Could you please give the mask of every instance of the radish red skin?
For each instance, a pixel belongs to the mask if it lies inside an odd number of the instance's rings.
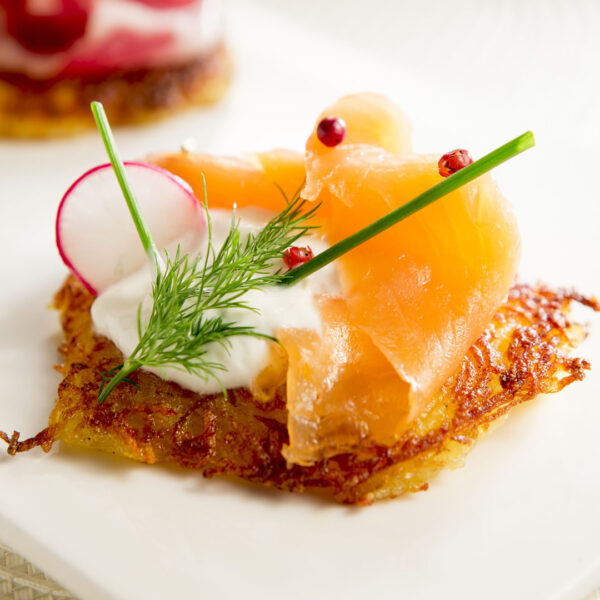
[[[66,251],[61,227],[63,212],[69,201],[74,191],[81,183],[100,171],[109,169],[113,170],[109,162],[92,168],[79,177],[67,190],[59,203],[55,225],[55,233],[57,249],[63,262],[69,269],[93,295],[97,295],[101,291],[89,282],[87,278],[76,265],[77,259]],[[189,184],[178,176],[158,166],[144,162],[126,161],[125,167],[138,167],[149,170],[153,175],[160,174],[175,185],[174,190],[196,206],[195,213],[196,221],[190,224],[190,232],[199,226],[205,229],[207,225],[203,207],[194,194]],[[144,199],[136,195],[143,215],[144,212]],[[167,213],[164,218],[169,218]]]

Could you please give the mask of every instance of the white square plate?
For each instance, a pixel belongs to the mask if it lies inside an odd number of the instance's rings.
[[[362,509],[327,504],[309,497],[265,490],[222,479],[205,480],[197,473],[143,465],[56,448],[48,456],[37,450],[14,458],[0,457],[0,537],[85,599],[246,598],[473,598],[497,599],[580,598],[600,581],[600,446],[597,432],[600,421],[600,319],[594,319],[594,333],[578,352],[596,363],[596,371],[563,392],[514,411],[509,421],[476,447],[463,469],[436,477],[429,491]],[[536,129],[539,147],[498,170],[496,177],[517,208],[524,240],[523,278],[579,286],[582,291],[600,291],[598,260],[598,202],[591,201],[597,157],[586,152],[585,142],[555,129],[533,102],[501,112],[502,99],[475,111],[469,92],[424,78],[408,64],[386,64],[267,11],[258,2],[231,2],[231,31],[238,71],[231,92],[222,104],[205,111],[194,111],[152,127],[117,132],[123,156],[136,157],[151,151],[175,149],[184,138],[196,137],[202,150],[233,153],[282,145],[300,149],[320,109],[342,94],[366,88],[391,95],[413,118],[417,150],[442,152],[458,146],[480,155],[530,127]],[[60,195],[83,170],[106,160],[98,134],[70,140],[0,143],[0,248],[0,428],[20,430],[25,438],[45,427],[60,377],[52,370],[60,335],[56,315],[45,308],[65,274],[52,239],[54,216]],[[468,111],[444,114],[445,97],[458,106],[464,97]]]

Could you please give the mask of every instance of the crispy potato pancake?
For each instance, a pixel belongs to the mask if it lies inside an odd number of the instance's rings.
[[[574,301],[600,311],[600,303],[574,293],[516,284],[491,323],[468,352],[459,369],[434,396],[423,413],[392,447],[377,445],[366,439],[354,451],[334,456],[310,466],[287,464],[281,453],[288,441],[285,380],[286,356],[274,346],[273,362],[253,390],[235,389],[224,395],[199,395],[141,370],[130,376],[137,387],[121,383],[103,405],[96,400],[103,372],[120,364],[124,358],[111,341],[94,333],[89,310],[94,297],[71,275],[54,298],[54,305],[60,312],[65,341],[59,349],[65,361],[58,367],[64,378],[59,387],[58,398],[47,428],[30,440],[19,441],[18,431],[11,436],[0,432],[12,455],[40,445],[47,452],[55,441],[114,454],[149,463],[164,462],[200,470],[204,475],[226,474],[286,490],[318,492],[343,503],[369,504],[375,500],[426,489],[432,476],[442,468],[458,468],[474,442],[513,407],[542,393],[555,392],[584,377],[590,363],[567,353],[585,337],[585,329],[569,319],[569,304]]]
[[[225,48],[222,44],[212,53],[192,62],[177,67],[134,70],[119,72],[104,78],[90,79],[82,78],[62,79],[53,81],[35,80],[16,74],[0,74],[0,136],[11,137],[45,137],[74,135],[95,125],[88,106],[92,100],[102,101],[112,125],[133,124],[165,118],[177,111],[191,106],[210,104],[220,99],[227,88],[231,74],[231,60]]]

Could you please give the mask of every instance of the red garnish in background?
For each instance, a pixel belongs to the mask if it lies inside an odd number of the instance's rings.
[[[196,3],[202,0],[136,0],[140,3],[145,4],[153,8],[160,9],[167,9],[178,8]]]
[[[28,10],[27,2],[23,0],[5,0],[4,5],[4,10],[6,14],[6,27],[9,34],[25,48],[31,52],[42,54],[50,54],[67,50],[80,38],[84,35],[88,20],[88,8],[89,0],[56,0],[48,12],[38,13]]]
[[[317,137],[323,144],[329,147],[334,147],[342,142],[346,133],[346,125],[343,119],[335,117],[326,117],[320,121],[317,127]]]
[[[283,259],[286,265],[290,270],[308,261],[313,258],[313,252],[309,246],[301,247],[293,246],[283,252]]]
[[[443,177],[447,177],[467,166],[473,162],[473,160],[468,151],[464,149],[457,149],[443,155],[438,162],[439,174]]]

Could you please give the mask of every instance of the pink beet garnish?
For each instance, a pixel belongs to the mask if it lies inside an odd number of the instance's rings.
[[[49,54],[67,50],[85,33],[88,21],[88,8],[89,0],[55,0],[45,12],[33,12],[25,0],[6,0],[5,4],[6,20],[6,27],[9,34],[25,48],[31,52],[42,54]]]

